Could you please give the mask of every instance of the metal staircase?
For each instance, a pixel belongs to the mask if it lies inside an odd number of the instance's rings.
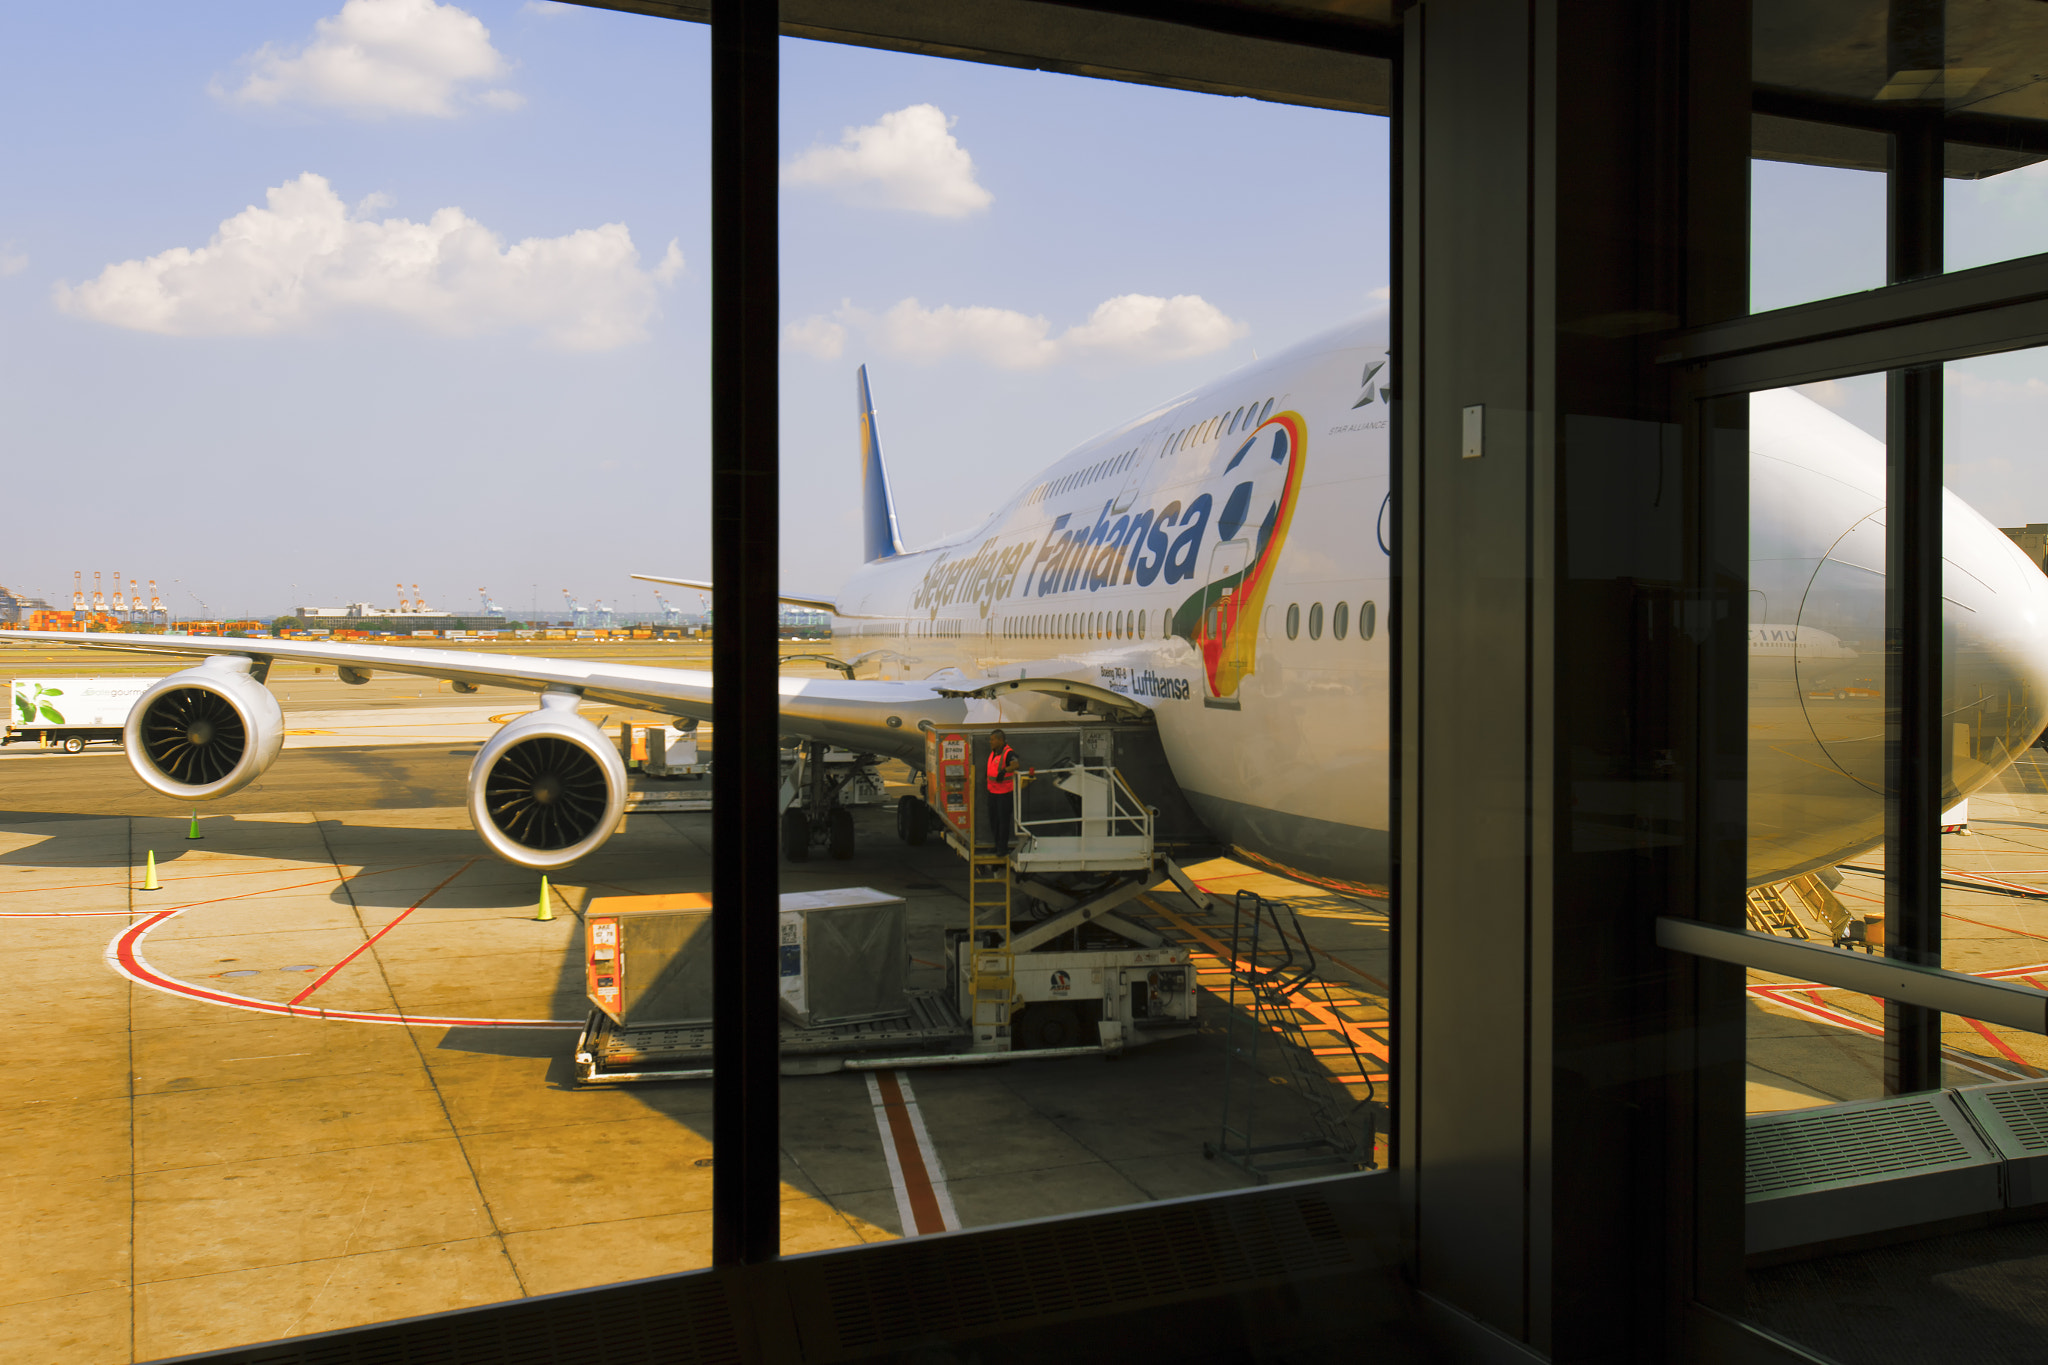
[[[1297,1002],[1335,1006],[1327,983],[1318,978],[1314,953],[1291,906],[1244,890],[1237,892],[1232,922],[1223,1111],[1218,1142],[1204,1146],[1204,1155],[1231,1162],[1263,1184],[1272,1171],[1341,1163],[1361,1169],[1372,1165],[1377,1099],[1369,1079],[1365,1097],[1354,1100],[1337,1086],[1312,1049]],[[1288,1085],[1308,1109],[1309,1131],[1292,1140],[1260,1143],[1253,1136],[1260,1100],[1274,1081]],[[1259,1065],[1261,1044],[1276,1052],[1277,1069],[1270,1074]],[[1359,1076],[1368,1071],[1354,1039],[1343,1033]]]
[[[1851,916],[1840,900],[1818,874],[1810,872],[1780,883],[1751,888],[1747,894],[1747,916],[1749,927],[1757,932],[1779,934],[1803,940],[1814,937],[1802,917],[1821,930],[1829,941],[1841,944],[1847,935]]]
[[[1757,932],[1779,934],[1804,940],[1810,937],[1785,897],[1782,885],[1775,884],[1750,888],[1747,894],[1747,916],[1751,929]]]
[[[967,980],[973,1051],[1009,1051],[1012,1046],[1010,1026],[1016,994],[1011,926],[1013,877],[1009,857],[974,850],[969,856],[969,934],[961,949],[969,953]]]

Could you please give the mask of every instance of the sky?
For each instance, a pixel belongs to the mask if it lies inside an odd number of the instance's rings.
[[[440,609],[561,607],[564,590],[632,611],[655,606],[631,572],[708,575],[708,31],[700,26],[545,3],[413,0],[213,0],[197,6],[1,4],[0,433],[15,478],[0,583],[68,606],[75,571],[151,579],[178,614],[243,615],[421,593]],[[789,40],[783,43],[783,566],[788,589],[829,593],[859,561],[856,366],[868,364],[905,538],[921,543],[963,526],[1079,441],[1254,357],[1385,306],[1386,120]]]
[[[1752,164],[1752,309],[1782,307],[1881,286],[1885,270],[1885,183],[1879,173],[1758,161]],[[1945,478],[1950,488],[1998,527],[2048,520],[2048,352],[2036,348],[1948,363],[1944,383]],[[1948,269],[1966,269],[2048,250],[2048,161],[1980,181],[1946,181],[1945,254]],[[1885,410],[1883,377],[1870,375],[1805,386],[1801,390],[1882,439]]]
[[[420,593],[438,608],[560,609],[564,590],[629,611],[655,607],[631,572],[708,575],[708,31],[700,26],[529,0],[211,0],[199,5],[0,3],[0,450],[11,473],[0,583],[67,605],[76,571],[150,580],[177,614],[246,615]],[[1387,120],[785,39],[782,54],[783,577],[788,591],[829,595],[859,559],[854,371],[868,364],[904,535],[914,545],[962,528],[1078,442],[1250,359],[1384,307],[1387,282]],[[1767,308],[1881,284],[1883,182],[1872,173],[1756,163],[1753,303]],[[2027,352],[1950,366],[1950,481],[1999,525],[2048,519],[2048,466],[2034,455],[2048,410],[2048,356]],[[1951,265],[1999,261],[2048,244],[2048,165],[1949,187]],[[1866,426],[1882,423],[1869,383],[1811,390]]]

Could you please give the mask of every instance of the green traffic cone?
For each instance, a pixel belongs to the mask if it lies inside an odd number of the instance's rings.
[[[544,874],[542,880],[537,913],[533,918],[539,922],[550,922],[555,918],[552,910],[551,897],[548,879]]]
[[[185,837],[189,841],[203,840],[203,836],[200,832],[195,807],[192,812],[188,833]]]

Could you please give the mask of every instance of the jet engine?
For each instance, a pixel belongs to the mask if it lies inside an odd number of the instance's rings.
[[[543,694],[540,708],[506,723],[480,750],[469,775],[469,810],[475,828],[492,849],[510,862],[540,872],[565,867],[600,847],[617,827],[624,809],[628,778],[620,753],[594,724],[577,714],[578,695],[552,692]]]
[[[124,727],[124,742],[132,766],[145,783],[162,794],[183,801],[209,800],[234,793],[261,775],[279,755],[285,727],[277,698],[252,674],[253,660],[239,656],[221,656],[167,677],[145,690],[133,705]]]

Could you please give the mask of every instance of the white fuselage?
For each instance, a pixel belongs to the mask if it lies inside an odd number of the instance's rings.
[[[1388,405],[1374,381],[1384,382],[1385,341],[1361,324],[1242,369],[1084,444],[1035,478],[976,529],[942,544],[863,566],[839,593],[834,639],[848,656],[867,656],[861,675],[907,679],[1066,676],[1097,684],[1151,704],[1174,776],[1219,837],[1296,865],[1372,880],[1384,880],[1388,821],[1388,560],[1382,516],[1388,497]],[[1284,461],[1271,458],[1274,439],[1285,442]]]
[[[973,683],[1022,675],[1078,678],[1151,705],[1167,757],[1192,805],[1221,839],[1297,869],[1366,883],[1384,882],[1389,870],[1389,439],[1384,336],[1362,322],[1237,371],[1084,444],[1036,477],[972,532],[860,568],[839,593],[834,639],[867,677]],[[1868,679],[1882,676],[1882,591],[1822,591],[1844,574],[1835,545],[1882,510],[1883,446],[1803,397],[1760,394],[1754,413],[1753,575],[1768,592],[1755,623],[1793,628],[1752,632],[1752,716],[1777,728],[1751,730],[1752,882],[1774,880],[1867,848],[1882,832],[1882,796],[1860,745],[1871,732]],[[1945,534],[1952,600],[1969,605],[1949,674],[1951,722],[1978,727],[1947,785],[1952,796],[1984,784],[2041,730],[2048,693],[2048,580],[2002,534],[1952,496]],[[1044,700],[1007,701],[1005,715],[1028,719]],[[1845,680],[1821,703],[1816,671]]]

